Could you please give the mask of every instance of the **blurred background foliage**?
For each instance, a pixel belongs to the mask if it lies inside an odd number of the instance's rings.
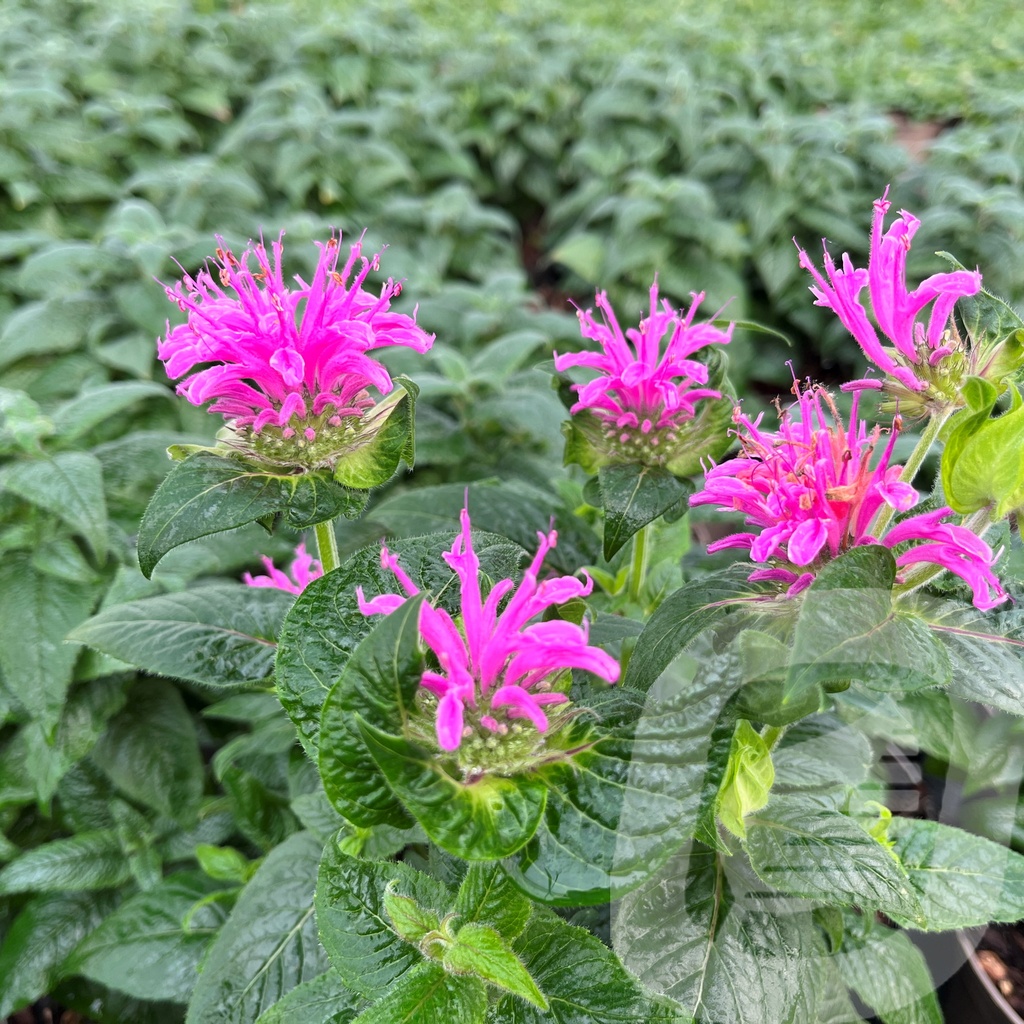
[[[133,540],[148,498],[170,466],[163,451],[173,441],[209,443],[220,421],[173,398],[155,358],[155,339],[177,314],[158,286],[199,265],[222,234],[232,248],[287,230],[286,273],[309,273],[314,240],[337,230],[385,251],[381,270],[407,284],[400,303],[439,339],[428,358],[395,352],[389,364],[420,382],[417,469],[360,522],[338,529],[349,552],[398,522],[403,488],[501,476],[519,480],[541,523],[581,492],[560,473],[562,406],[543,367],[552,352],[580,344],[571,302],[592,304],[594,288],[607,288],[624,324],[637,322],[653,276],[676,305],[706,289],[705,313],[763,321],[793,340],[738,330],[729,353],[736,392],[765,400],[789,388],[786,362],[829,383],[862,372],[860,352],[830,314],[813,306],[792,240],[866,260],[872,202],[890,182],[892,199],[924,220],[911,260],[916,277],[941,269],[937,248],[981,268],[990,291],[1024,300],[1024,101],[1018,84],[1024,29],[1015,0],[844,0],[821,4],[741,0],[725,5],[661,0],[636,7],[593,0],[491,0],[468,7],[443,0],[352,2],[177,0],[7,0],[0,8],[0,743],[0,862],[40,854],[34,873],[0,886],[1,976],[0,1015],[61,981],[71,949],[125,895],[159,886],[165,865],[204,866],[196,844],[231,844],[257,858],[309,819],[309,772],[289,726],[280,737],[267,658],[251,692],[222,700],[203,685],[143,682],[122,663],[62,642],[94,610],[258,568],[257,552],[284,555],[296,540],[248,529],[176,550],[147,582],[138,571]],[[99,967],[63,995],[101,1020],[175,1020],[195,965],[155,1010],[104,988]]]

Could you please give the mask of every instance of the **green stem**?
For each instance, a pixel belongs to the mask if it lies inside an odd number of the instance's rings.
[[[950,414],[949,412],[935,413],[929,420],[916,445],[907,461],[899,478],[901,482],[912,483]],[[884,503],[871,527],[873,536],[881,538],[896,511],[892,506]]]
[[[781,727],[765,726],[760,735],[770,752],[774,748],[786,730],[786,727]]]
[[[340,566],[340,558],[332,520],[315,524],[315,535],[318,548],[319,558],[325,575]]]
[[[645,526],[634,535],[632,556],[629,581],[629,595],[632,600],[639,603],[646,572],[648,559],[648,532],[649,526]]]

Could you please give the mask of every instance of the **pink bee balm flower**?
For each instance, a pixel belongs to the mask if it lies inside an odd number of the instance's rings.
[[[811,288],[818,305],[832,309],[860,345],[868,359],[910,392],[926,392],[932,385],[941,384],[946,371],[958,369],[944,361],[962,347],[958,337],[949,330],[954,305],[961,298],[977,294],[981,287],[981,273],[963,270],[933,274],[912,292],[906,286],[906,257],[921,221],[904,210],[883,234],[884,219],[890,208],[887,187],[882,197],[875,201],[869,264],[867,270],[854,268],[847,253],[843,255],[841,270],[836,267],[826,247],[824,254],[824,276],[815,266],[805,250],[799,249],[799,264],[811,273],[815,283]],[[882,381],[867,379],[844,384],[844,390],[882,389]],[[876,324],[890,345],[883,343],[859,297],[866,285]],[[919,319],[930,304],[932,309],[926,320]]]
[[[309,285],[296,276],[296,286],[286,285],[281,271],[282,241],[272,243],[273,260],[262,243],[250,244],[239,260],[218,240],[215,273],[208,266],[165,292],[187,315],[187,323],[170,328],[157,350],[171,379],[188,374],[176,390],[195,406],[212,401],[209,411],[222,414],[237,429],[258,438],[263,432],[266,443],[294,438],[299,446],[310,446],[320,436],[357,421],[374,403],[369,388],[385,396],[395,387],[386,369],[365,353],[385,346],[402,345],[425,353],[434,339],[417,326],[414,317],[389,311],[390,300],[400,293],[400,285],[389,279],[377,297],[363,289],[368,273],[378,268],[378,256],[366,260],[361,254],[361,240],[350,247],[347,263],[337,270],[340,248],[336,238],[317,244],[321,254]]]
[[[708,387],[708,367],[689,356],[710,344],[726,344],[731,340],[732,324],[723,332],[710,323],[693,324],[693,318],[705,293],[693,294],[689,312],[674,311],[666,299],[659,305],[656,279],[650,290],[650,312],[637,329],[621,330],[605,291],[598,292],[595,299],[604,321],[598,324],[590,311],[577,310],[582,336],[598,342],[602,351],[555,354],[555,368],[560,372],[571,366],[593,367],[602,373],[589,383],[573,385],[579,399],[569,410],[574,415],[585,411],[595,415],[602,425],[606,446],[620,461],[664,462],[678,439],[678,428],[695,417],[695,405],[702,399],[722,397],[718,391]]]
[[[243,574],[243,581],[249,586],[261,588],[275,588],[299,595],[311,581],[323,576],[322,565],[308,554],[304,544],[299,544],[295,550],[296,557],[291,564],[287,573],[275,567],[272,559],[266,556],[261,557],[268,574],[255,576],[247,572]]]
[[[537,580],[545,555],[556,543],[557,533],[539,534],[540,547],[517,588],[510,578],[495,583],[484,601],[479,586],[479,560],[472,547],[470,516],[465,508],[461,511],[461,532],[444,558],[459,578],[461,587],[461,630],[445,610],[423,604],[419,625],[421,636],[436,657],[440,671],[426,670],[420,684],[437,698],[436,734],[441,750],[456,751],[464,738],[475,735],[477,725],[490,734],[503,734],[509,730],[505,720],[526,719],[541,733],[550,726],[544,707],[567,704],[569,697],[551,689],[553,681],[568,668],[585,669],[612,683],[619,678],[619,663],[605,652],[588,644],[588,627],[560,620],[530,622],[549,607],[589,595],[594,583],[567,576],[541,582]],[[361,588],[357,588],[357,598],[363,615],[391,613],[405,601],[405,596],[390,593],[367,601]],[[419,590],[385,546],[381,553],[381,565],[391,570],[408,597]],[[497,606],[511,593],[500,615]]]
[[[819,565],[854,546],[879,543],[891,548],[909,542],[924,542],[896,556],[897,567],[928,561],[961,576],[972,588],[976,607],[991,608],[1008,597],[991,570],[995,557],[987,544],[967,528],[942,521],[954,513],[949,507],[904,519],[877,539],[870,530],[877,513],[886,505],[898,511],[909,511],[919,500],[914,488],[899,479],[902,467],[889,465],[896,434],[893,430],[879,460],[872,468],[871,461],[882,431],[877,425],[870,433],[857,416],[856,395],[849,428],[845,428],[828,393],[817,387],[797,394],[798,420],[789,409],[782,413],[779,432],[761,431],[761,416],[752,421],[737,410],[734,415],[742,451],[738,457],[707,470],[705,488],[691,497],[691,505],[717,504],[721,511],[740,511],[757,531],[732,534],[708,546],[709,553],[730,548],[748,548],[753,562],[775,562],[771,568],[755,571],[750,578],[786,582],[792,595],[809,586]]]

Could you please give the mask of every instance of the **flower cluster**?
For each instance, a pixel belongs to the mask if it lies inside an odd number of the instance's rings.
[[[928,561],[959,575],[971,586],[976,607],[991,608],[1008,598],[991,569],[996,558],[987,544],[968,528],[943,521],[954,513],[949,507],[906,518],[877,538],[871,528],[883,506],[906,512],[918,502],[918,493],[900,478],[901,466],[889,465],[896,434],[892,431],[879,459],[872,467],[873,454],[882,435],[880,426],[870,431],[857,416],[856,395],[848,429],[844,426],[828,393],[819,387],[799,391],[796,404],[782,413],[777,433],[761,430],[761,416],[752,421],[737,410],[734,416],[741,455],[707,470],[705,488],[691,497],[691,505],[716,504],[723,511],[742,511],[747,525],[760,531],[735,533],[708,546],[709,552],[730,548],[748,548],[753,562],[776,562],[771,568],[755,571],[750,579],[773,579],[789,584],[789,594],[797,593],[811,583],[816,569],[824,562],[857,545],[880,543],[891,548],[908,543],[915,545],[896,556],[897,567]]]
[[[561,620],[530,622],[550,607],[591,594],[593,583],[567,576],[541,582],[539,576],[545,556],[556,543],[557,533],[539,534],[539,548],[518,587],[509,578],[496,582],[484,600],[479,584],[479,560],[472,545],[470,516],[465,508],[461,511],[461,532],[444,558],[461,582],[461,628],[445,610],[424,603],[419,623],[421,636],[436,658],[438,670],[425,670],[420,684],[436,699],[436,736],[441,750],[454,751],[468,738],[489,734],[505,735],[521,720],[528,720],[538,732],[545,732],[550,724],[544,708],[568,704],[569,696],[551,689],[569,668],[585,669],[610,682],[618,680],[619,663],[605,652],[588,644],[588,627]],[[390,613],[419,590],[385,546],[381,553],[381,564],[392,572],[406,595],[386,594],[367,601],[360,587],[356,592],[360,609],[365,615]],[[507,596],[503,611],[497,610]]]
[[[308,554],[304,544],[299,544],[295,550],[295,558],[286,572],[276,568],[271,558],[263,555],[262,560],[268,574],[255,576],[247,572],[243,574],[243,581],[249,586],[260,588],[273,588],[299,595],[311,581],[322,576],[323,572],[321,564]]]
[[[303,452],[303,465],[329,464],[331,454],[344,445],[344,436],[374,404],[370,388],[385,396],[395,387],[386,369],[366,352],[395,344],[426,352],[434,338],[417,326],[414,317],[390,311],[390,301],[400,293],[400,285],[389,279],[376,297],[363,288],[369,271],[379,269],[378,257],[363,258],[359,241],[350,247],[348,259],[338,271],[339,241],[335,238],[318,244],[320,255],[310,284],[297,277],[295,287],[282,278],[282,240],[272,243],[272,259],[262,243],[251,244],[239,259],[218,239],[217,261],[192,277],[187,274],[166,295],[187,314],[186,323],[168,329],[166,338],[158,344],[158,354],[172,379],[188,374],[176,390],[195,406],[209,402],[258,453],[268,456]]]
[[[979,293],[982,278],[978,271],[960,270],[932,275],[911,292],[906,286],[906,258],[921,221],[904,210],[884,232],[884,221],[890,207],[887,189],[875,203],[868,269],[854,267],[848,255],[843,254],[841,270],[835,265],[828,250],[824,250],[824,275],[817,269],[805,250],[799,249],[799,264],[810,272],[815,283],[811,288],[818,305],[832,309],[872,362],[897,383],[888,387],[903,399],[901,409],[905,414],[917,409],[920,393],[929,392],[940,401],[953,399],[963,373],[963,345],[951,325],[952,310],[959,299]],[[864,379],[845,384],[843,389],[884,388],[882,380]],[[876,324],[890,345],[884,344],[859,297],[866,286]],[[932,305],[926,323],[922,318],[927,306]]]
[[[722,331],[710,323],[692,323],[704,293],[694,294],[688,313],[674,311],[666,299],[659,304],[657,280],[650,289],[650,313],[636,328],[622,331],[605,292],[598,292],[595,300],[604,322],[596,322],[590,310],[578,312],[582,336],[599,343],[601,350],[555,355],[555,368],[560,372],[572,366],[592,367],[601,374],[586,384],[573,385],[579,398],[570,410],[573,416],[585,411],[594,415],[603,427],[603,446],[615,461],[653,463],[667,462],[678,442],[680,428],[695,417],[695,405],[703,399],[721,397],[720,392],[708,386],[708,367],[690,356],[708,345],[729,343],[733,325]]]

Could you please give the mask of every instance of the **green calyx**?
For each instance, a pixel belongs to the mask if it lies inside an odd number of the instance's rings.
[[[415,453],[414,416],[418,386],[404,378],[396,378],[396,387],[389,395],[370,407],[361,415],[338,416],[330,407],[318,416],[294,417],[286,428],[268,424],[257,433],[248,428],[228,424],[218,432],[216,447],[177,445],[168,450],[172,458],[179,461],[198,451],[242,460],[255,471],[271,474],[329,473],[335,482],[352,489],[367,490],[387,482],[404,461],[411,469]]]

